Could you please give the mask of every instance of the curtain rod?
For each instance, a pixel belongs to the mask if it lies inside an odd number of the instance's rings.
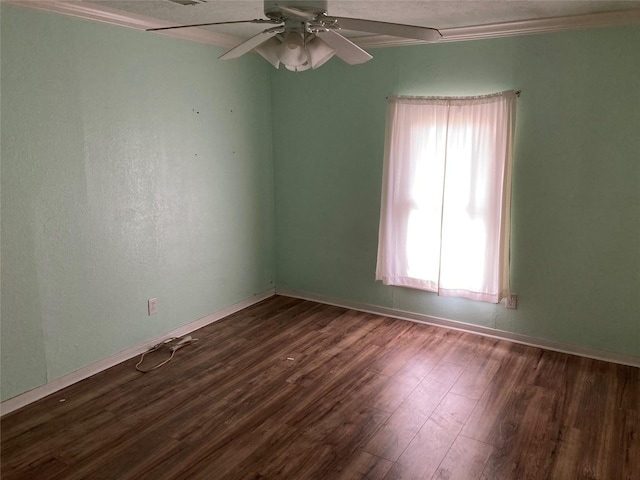
[[[504,93],[509,92],[509,91],[500,92],[493,94],[481,95],[475,96],[461,97],[455,96],[457,97],[449,97],[439,96],[433,97],[425,96],[427,97],[419,96],[410,96],[394,95],[385,97],[387,100],[392,97],[405,98],[410,99],[414,98],[415,99],[421,99],[425,98],[430,99],[456,99],[479,98],[484,98],[496,96],[500,95]],[[513,91],[517,97],[521,97],[521,90]]]

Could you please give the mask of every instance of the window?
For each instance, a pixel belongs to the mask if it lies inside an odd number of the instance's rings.
[[[416,97],[390,97],[388,105],[381,213],[376,278],[385,284],[404,286],[435,292],[444,296],[456,296],[496,303],[509,294],[509,270],[510,175],[515,116],[516,91],[510,91],[492,95],[466,98]]]

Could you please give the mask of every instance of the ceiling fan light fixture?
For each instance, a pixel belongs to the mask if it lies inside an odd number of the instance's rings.
[[[311,64],[309,60],[303,64],[298,66],[293,66],[287,65],[285,64],[286,69],[297,73],[298,72],[309,70],[311,68]]]
[[[280,59],[278,56],[278,51],[282,43],[275,37],[273,37],[268,40],[257,47],[253,49],[270,63],[278,70],[280,63]]]
[[[295,67],[299,67],[309,61],[309,55],[305,49],[304,45],[304,41],[301,33],[296,31],[292,31],[287,33],[282,44],[278,47],[277,54],[280,61],[287,66]]]
[[[306,44],[307,51],[309,55],[311,66],[314,69],[318,68],[328,61],[336,53],[335,49],[331,48],[328,44],[317,37],[316,37]]]

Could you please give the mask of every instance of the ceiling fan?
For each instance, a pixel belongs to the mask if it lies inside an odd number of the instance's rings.
[[[148,29],[147,31],[156,31],[183,28],[245,23],[268,24],[276,25],[257,34],[218,57],[224,60],[238,57],[251,51],[257,52],[278,69],[281,62],[289,70],[297,72],[320,67],[334,55],[349,64],[361,64],[373,58],[370,54],[336,31],[341,29],[415,39],[430,42],[438,41],[442,35],[436,29],[424,27],[344,17],[335,17],[327,15],[327,0],[264,0],[264,13],[267,19],[260,19],[192,24]]]

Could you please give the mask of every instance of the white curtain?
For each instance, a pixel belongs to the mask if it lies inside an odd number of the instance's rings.
[[[398,285],[432,291],[444,296],[456,296],[497,303],[509,293],[509,235],[511,176],[511,164],[515,119],[516,92],[509,91],[493,95],[460,98],[424,97],[389,97],[388,104],[381,212],[376,279],[388,285]]]

